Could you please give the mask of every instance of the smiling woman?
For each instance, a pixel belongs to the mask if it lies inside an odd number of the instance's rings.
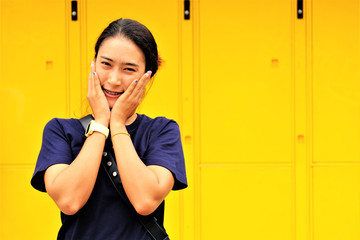
[[[118,97],[120,97],[134,80],[140,79],[145,72],[145,58],[140,48],[132,41],[122,36],[116,36],[108,38],[102,42],[98,55],[95,62],[95,69],[109,104],[110,109],[113,107]]]
[[[53,119],[45,126],[42,146],[31,183],[36,189],[47,192],[62,212],[62,226],[58,235],[58,239],[158,239],[146,230],[139,220],[139,215],[151,215],[163,233],[164,200],[171,190],[187,188],[187,183],[184,160],[179,128],[176,122],[163,117],[153,119],[135,112],[144,94],[146,87],[156,73],[160,64],[156,43],[151,33],[144,25],[129,19],[120,19],[111,23],[100,36],[95,46],[95,58],[91,65],[91,69],[88,80],[88,91],[87,98],[92,111],[92,119],[85,134],[79,119]],[[104,169],[100,167],[102,156],[114,156],[116,165],[112,177],[120,179],[127,198],[131,202],[130,207],[121,199]],[[109,129],[112,135],[108,139]],[[109,167],[113,164],[106,163]]]

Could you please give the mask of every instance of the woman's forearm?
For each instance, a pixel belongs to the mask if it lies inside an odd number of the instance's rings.
[[[47,191],[62,212],[69,215],[75,214],[78,210],[82,208],[89,198],[93,189],[97,177],[105,142],[105,136],[99,132],[95,132],[87,138],[80,152],[73,162],[69,165],[63,164],[57,164],[50,167],[46,170],[44,179]]]
[[[139,157],[129,136],[122,134],[118,134],[112,138],[115,155],[121,179],[126,193],[130,201],[138,213],[143,215],[147,215],[153,212],[160,204],[171,190],[174,183],[173,177],[170,171],[160,166],[146,166]]]

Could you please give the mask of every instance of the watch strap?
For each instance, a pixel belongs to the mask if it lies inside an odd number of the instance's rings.
[[[107,138],[109,134],[109,129],[105,126],[101,124],[96,122],[95,120],[91,120],[87,128],[87,130],[85,136],[87,137],[91,135],[94,131],[100,132],[101,133]]]

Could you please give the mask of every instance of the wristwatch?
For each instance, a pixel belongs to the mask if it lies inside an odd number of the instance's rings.
[[[102,133],[106,138],[108,137],[109,133],[109,129],[103,125],[98,123],[93,120],[91,121],[90,121],[85,132],[85,136],[88,137],[95,131]]]

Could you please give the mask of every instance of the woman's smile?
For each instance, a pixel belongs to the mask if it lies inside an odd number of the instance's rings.
[[[113,98],[118,98],[122,93],[123,95],[124,91],[120,92],[111,91],[106,89],[102,87],[103,93],[104,91],[105,96]]]

